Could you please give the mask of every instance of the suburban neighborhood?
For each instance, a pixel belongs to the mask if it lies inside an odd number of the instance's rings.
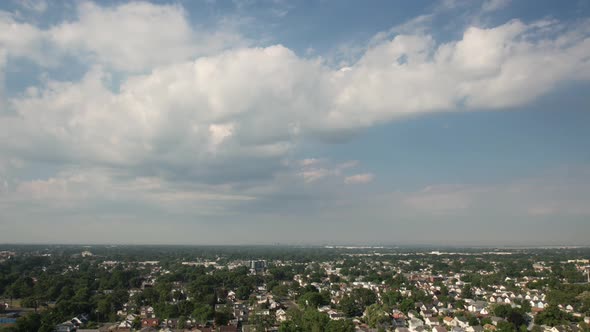
[[[64,319],[50,326],[37,328],[55,331],[360,331],[439,332],[524,331],[544,332],[588,331],[590,320],[590,294],[588,249],[469,249],[437,250],[377,247],[327,247],[310,248],[225,248],[217,253],[215,248],[185,248],[181,254],[162,259],[163,254],[175,248],[148,249],[138,255],[136,248],[89,248],[76,252],[74,248],[2,251],[1,262],[3,303],[0,324],[6,330],[17,329],[33,315]],[[17,276],[9,272],[28,261],[35,261],[35,268]],[[51,280],[48,290],[43,285]]]

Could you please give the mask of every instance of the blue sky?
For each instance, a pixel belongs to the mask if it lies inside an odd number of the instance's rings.
[[[586,1],[327,1],[208,1],[98,2],[15,0],[0,3],[0,242],[241,244],[250,243],[318,244],[349,243],[464,245],[587,245],[590,232],[590,110],[590,4]]]

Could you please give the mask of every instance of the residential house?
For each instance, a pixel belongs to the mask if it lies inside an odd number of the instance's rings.
[[[345,317],[344,313],[339,312],[335,310],[330,310],[327,312],[330,319],[335,320],[341,320],[345,319]]]
[[[496,326],[491,324],[485,324],[483,327],[484,331],[494,331],[496,330]]]
[[[58,332],[69,332],[76,331],[77,328],[76,327],[72,322],[64,322],[64,323],[57,325],[55,331]]]
[[[491,319],[489,320],[491,320],[493,325],[496,326],[497,326],[497,324],[501,321],[503,321],[503,319],[499,317],[493,316],[489,318]]]
[[[465,317],[454,317],[452,321],[451,322],[451,326],[455,327],[459,327],[464,328],[470,325]]]
[[[120,323],[116,325],[116,330],[119,331],[131,331],[131,330],[133,326],[131,321],[125,320]]]
[[[411,331],[417,331],[416,329],[419,327],[423,327],[424,325],[424,324],[421,320],[416,318],[413,318],[408,321],[408,326]]]
[[[454,318],[450,317],[447,316],[443,318],[443,323],[448,326],[452,326],[453,319]]]
[[[479,313],[484,309],[487,307],[487,303],[484,301],[475,301],[467,307],[468,311],[472,312],[473,313]]]
[[[285,310],[281,309],[280,309],[276,311],[275,315],[278,322],[283,322],[287,320],[287,315]]]
[[[465,328],[465,331],[468,332],[484,332],[484,328],[482,326],[478,325],[474,326],[469,326]]]
[[[244,322],[248,321],[249,309],[247,305],[243,303],[235,303],[233,306],[233,311],[234,315],[238,321],[243,322]]]
[[[439,322],[437,318],[433,317],[429,317],[425,318],[425,324],[431,327],[439,325]]]
[[[580,330],[577,325],[573,324],[566,326],[556,326],[550,329],[550,332],[576,332],[580,331]]]
[[[420,313],[422,317],[426,318],[433,317],[433,315],[434,315],[432,311],[427,309],[427,310],[420,311],[422,312]]]
[[[161,324],[160,323],[159,319],[155,318],[146,318],[142,319],[142,327],[157,327]]]

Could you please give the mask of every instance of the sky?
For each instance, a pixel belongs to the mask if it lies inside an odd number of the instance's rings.
[[[508,0],[379,1],[187,0],[149,2],[9,0],[0,2],[0,243],[174,244],[356,244],[483,246],[526,245],[590,245],[590,1]]]

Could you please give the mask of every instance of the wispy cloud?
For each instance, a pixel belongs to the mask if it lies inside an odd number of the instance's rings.
[[[33,11],[37,13],[41,13],[45,12],[48,8],[48,4],[46,0],[14,0],[12,1],[16,1],[17,4],[23,8],[27,10]]]
[[[491,12],[499,10],[506,7],[510,4],[510,0],[488,0],[483,2],[482,9],[481,7],[482,12]]]
[[[345,177],[344,179],[344,183],[349,184],[365,184],[370,182],[374,180],[374,175],[371,173],[364,173],[362,174],[357,174]]]

